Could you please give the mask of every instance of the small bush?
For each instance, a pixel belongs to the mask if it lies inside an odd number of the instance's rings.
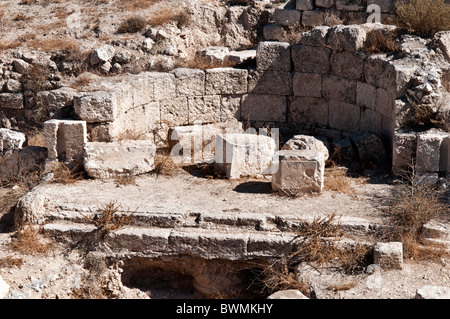
[[[147,24],[147,22],[145,18],[138,16],[134,16],[127,19],[121,23],[118,29],[119,34],[120,33],[136,33],[142,30]]]
[[[12,242],[10,244],[12,250],[31,255],[38,254],[46,254],[52,246],[49,243],[44,241],[41,234],[40,235],[41,230],[30,225],[26,224],[21,227],[13,236]]]
[[[116,203],[118,201],[112,201],[98,208],[97,212],[94,217],[87,216],[82,214],[83,219],[96,227],[97,230],[106,234],[110,232],[115,231],[131,223],[134,217],[130,211],[123,214],[119,214],[119,210],[121,209],[121,205]]]
[[[363,46],[363,50],[367,53],[371,54],[382,53],[398,53],[401,51],[397,33],[395,32],[384,32],[374,31],[369,33],[368,33],[365,41]]]
[[[402,1],[397,4],[397,22],[398,26],[410,32],[423,37],[432,37],[436,32],[450,30],[450,5],[445,4],[444,0],[412,0],[407,2]]]

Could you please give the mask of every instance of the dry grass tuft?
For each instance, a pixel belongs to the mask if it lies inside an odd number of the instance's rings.
[[[75,167],[71,169],[61,162],[58,162],[53,164],[49,170],[49,173],[53,173],[53,177],[52,182],[66,185],[68,184],[72,184],[78,181],[83,179],[85,173],[81,171],[79,167]]]
[[[155,162],[155,168],[153,172],[157,177],[161,175],[164,176],[173,176],[178,168],[178,165],[173,162],[170,152],[166,151],[158,151],[156,155],[154,160]]]
[[[117,178],[116,177],[115,181],[117,184],[122,186],[129,185],[136,185],[136,180],[135,176],[122,176]]]
[[[26,225],[21,226],[19,230],[13,235],[13,239],[10,245],[11,249],[22,253],[30,255],[39,254],[45,254],[51,249],[51,244],[45,241],[44,240],[40,229],[28,224],[24,224]]]
[[[363,50],[369,54],[384,53],[400,53],[401,51],[400,43],[398,38],[398,34],[395,32],[383,32],[375,30],[367,34],[367,36],[363,46]]]
[[[356,281],[353,281],[349,282],[338,284],[328,286],[327,289],[335,292],[340,291],[344,291],[349,290],[357,286],[358,283]]]
[[[20,268],[23,264],[23,258],[17,258],[10,256],[8,256],[0,260],[0,267],[5,268]]]
[[[352,178],[347,175],[347,169],[333,165],[330,167],[325,169],[324,186],[324,190],[339,193],[343,193],[349,195],[354,195],[356,191],[351,185]]]
[[[88,215],[81,214],[84,220],[89,223],[94,225],[98,231],[105,233],[115,231],[127,225],[131,224],[134,218],[133,213],[128,210],[127,212],[119,214],[121,208],[121,204],[117,204],[117,201],[111,201],[98,208],[96,213],[94,217],[86,216]]]
[[[136,33],[142,30],[147,24],[147,20],[144,18],[140,16],[134,16],[128,18],[120,24],[118,29],[118,33]]]
[[[401,123],[401,126],[406,127],[415,127],[419,126],[424,127],[440,127],[445,125],[445,121],[440,117],[439,109],[448,101],[441,100],[441,105],[430,105],[421,103],[415,96],[413,92],[409,92],[405,95],[408,101],[411,106],[412,112],[412,116],[405,123]]]
[[[409,1],[400,1],[397,5],[397,10],[396,10],[398,26],[410,32],[423,37],[432,37],[436,32],[450,30],[450,5],[446,4],[444,0],[413,0]]]

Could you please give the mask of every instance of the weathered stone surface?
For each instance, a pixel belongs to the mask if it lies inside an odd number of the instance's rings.
[[[225,57],[225,65],[233,67],[235,66],[239,66],[248,63],[250,63],[256,59],[256,50],[243,50],[241,51],[230,51]]]
[[[294,96],[313,97],[322,97],[322,77],[320,74],[306,73],[301,73],[295,72],[293,78],[293,92]]]
[[[367,131],[380,135],[383,133],[383,122],[384,116],[379,113],[368,108],[362,107],[361,110],[360,131]]]
[[[258,43],[256,52],[257,71],[261,72],[269,70],[272,71],[282,71],[289,72],[291,69],[291,61],[290,44],[286,42],[277,42],[266,41]]]
[[[388,243],[377,243],[374,247],[373,257],[374,259],[374,264],[378,264],[382,268],[387,270],[392,269],[403,269],[403,246],[401,242],[390,242]]]
[[[8,79],[4,86],[4,90],[5,88],[8,92],[15,93],[20,92],[22,89],[22,85],[19,81],[12,79]]]
[[[441,51],[448,61],[450,61],[450,32],[448,31],[442,31],[435,34],[433,40],[436,45]]]
[[[438,132],[428,131],[423,133],[418,134],[417,139],[416,164],[417,172],[432,172],[436,173],[439,172],[441,165],[441,155],[443,143],[449,137],[449,133],[443,132]]]
[[[201,70],[195,69],[180,68],[172,71],[176,79],[176,91],[177,95],[196,96],[200,96],[204,95],[205,89],[205,72]]]
[[[226,122],[226,121],[235,119],[240,120],[241,120],[241,104],[242,96],[240,95],[226,95],[221,97],[221,105],[220,118],[222,122]]]
[[[318,26],[307,32],[305,32],[300,40],[300,44],[308,46],[314,46],[321,47],[327,44],[327,35],[330,28],[331,27],[325,26]]]
[[[250,134],[228,134],[224,135],[217,135],[215,147],[215,167],[216,171],[230,179],[235,179],[244,176],[256,176],[262,174],[270,174],[270,168],[273,156],[276,150],[276,144],[274,139],[266,136]]]
[[[364,10],[365,4],[366,3],[362,0],[336,0],[336,8],[341,11],[360,11]]]
[[[331,66],[331,71],[334,75],[345,78],[353,80],[362,80],[364,75],[364,68],[365,54],[358,52],[350,52],[346,51],[338,52],[336,51],[332,53],[330,62]]]
[[[390,92],[386,90],[379,88],[378,87],[376,94],[375,110],[379,113],[388,118],[393,118],[395,113],[395,101],[394,95]]]
[[[378,164],[382,164],[386,162],[387,158],[387,153],[382,141],[379,136],[375,134],[370,132],[364,131],[365,132],[360,132],[351,136],[351,139],[356,147],[358,154],[360,160],[364,162],[373,162]]]
[[[329,76],[323,76],[322,87],[322,93],[324,98],[331,100],[339,101],[347,103],[356,104],[356,80],[350,80],[335,76],[331,75]]]
[[[25,74],[30,70],[31,66],[30,64],[21,59],[15,59],[13,62],[13,66],[15,71],[21,74]]]
[[[395,1],[387,0],[367,0],[367,5],[369,5],[374,4],[379,6],[380,8],[380,12],[385,13],[395,13],[396,8],[395,3]]]
[[[286,96],[272,95],[253,94],[249,94],[242,97],[241,116],[242,119],[249,119],[253,121],[286,122],[287,103]]]
[[[413,163],[413,159],[416,153],[417,139],[415,132],[407,133],[400,132],[396,131],[394,135],[394,138],[392,150],[392,171],[394,174],[403,175],[412,167]]]
[[[220,96],[216,95],[207,95],[200,97],[188,97],[189,120],[189,124],[193,124],[196,122],[207,123],[220,121],[220,116],[221,100]]]
[[[114,121],[118,114],[118,108],[116,94],[115,92],[96,91],[96,92],[81,92],[74,95],[74,109],[79,118],[89,123],[108,122]]]
[[[218,47],[210,46],[212,47],[208,47],[198,50],[196,53],[195,57],[196,61],[198,61],[207,64],[215,65],[219,65],[223,63],[226,55],[229,53],[229,48],[225,47]]]
[[[264,71],[260,72],[258,71],[250,70],[248,78],[248,92],[254,94],[262,94],[285,95],[291,95],[292,80],[291,72],[279,71]]]
[[[228,68],[216,68],[214,69],[210,69],[206,71],[206,88],[205,93],[209,95],[222,94],[227,94],[231,95],[236,94],[246,94],[247,92],[248,82],[247,84],[248,71],[244,69]]]
[[[144,79],[147,78],[149,83],[153,83],[153,99],[156,101],[164,99],[170,99],[176,97],[176,82],[174,74],[161,72],[149,72],[151,73],[146,73]],[[147,92],[144,94],[151,97],[151,92]],[[134,85],[134,90],[138,86]]]
[[[366,37],[366,30],[356,25],[351,25],[347,26],[343,25],[339,25],[330,28],[327,37],[327,44],[337,50],[341,49],[348,51],[356,51],[362,48]]]
[[[312,10],[313,8],[313,4],[312,0],[296,0],[296,9],[299,10]]]
[[[310,299],[307,297],[298,290],[292,289],[289,290],[284,290],[278,291],[274,293],[267,297],[267,299]]]
[[[313,10],[309,11],[304,11],[302,14],[302,24],[303,26],[312,27],[319,26],[324,24],[324,12],[320,10]]]
[[[85,121],[65,120],[51,120],[44,123],[44,134],[48,152],[48,159],[56,161],[56,160],[69,163],[82,161],[83,157],[83,151],[84,145],[87,141],[87,127]]]
[[[279,192],[293,196],[312,193],[320,193],[323,188],[325,165],[323,153],[319,151],[305,150],[281,150],[275,154],[273,165],[275,171],[272,176],[272,188],[275,192]]]
[[[0,299],[6,299],[8,297],[9,293],[10,285],[5,282],[1,276],[0,277]]]
[[[115,48],[110,45],[106,44],[96,49],[91,53],[90,58],[90,63],[93,65],[102,64],[109,61],[114,57],[115,53]]]
[[[317,7],[326,8],[330,8],[334,3],[334,1],[332,0],[316,0],[315,3],[315,4]]]
[[[0,128],[0,154],[4,153],[10,150],[12,150],[21,149],[26,140],[26,137],[24,133],[19,131],[16,131],[8,129]]]
[[[301,16],[301,12],[297,10],[277,9],[276,8],[272,17],[272,20],[275,24],[290,27],[299,25],[300,23]]]
[[[40,171],[44,167],[45,161],[47,157],[47,149],[44,147],[27,146],[20,149],[9,150],[2,156],[0,156],[0,180],[10,181],[15,180],[18,176],[22,176],[33,172]]]
[[[332,128],[342,130],[349,132],[355,132],[359,131],[360,125],[360,107],[353,104],[337,101],[329,100],[329,126]]]
[[[328,101],[324,99],[320,98],[308,97],[295,97],[290,99],[289,100],[289,109],[288,119],[290,122],[299,124],[306,127],[312,127],[317,125],[322,126],[327,126],[328,124],[329,110]]]
[[[264,39],[267,41],[283,41],[284,38],[286,34],[284,27],[276,24],[269,24],[265,26],[264,25],[263,31]]]
[[[428,285],[422,287],[416,291],[416,294],[415,299],[450,299],[450,288],[443,286],[432,286]]]
[[[148,141],[123,141],[110,143],[92,142],[86,143],[84,149],[84,167],[89,176],[94,178],[105,179],[138,175],[150,172],[154,169],[154,158],[156,151],[156,146],[152,143]]]
[[[289,140],[288,140],[282,148],[282,150],[305,150],[314,151],[322,153],[325,162],[329,157],[329,144],[326,138],[321,137],[317,137],[305,135],[296,135]]]
[[[189,109],[187,99],[186,97],[176,97],[178,98],[161,100],[160,105],[161,123],[172,127],[176,126],[185,125],[189,123]]]
[[[359,82],[358,80],[356,90],[356,104],[365,108],[372,109],[370,110],[375,110],[376,104],[377,93],[377,89],[375,86],[368,84],[364,82]]]
[[[24,98],[22,93],[1,93],[0,96],[0,108],[17,109],[23,109],[24,105]]]
[[[307,73],[328,74],[330,70],[330,61],[331,49],[324,47],[314,47],[302,45],[293,45],[292,48],[292,59],[294,66],[294,70],[298,72]]]

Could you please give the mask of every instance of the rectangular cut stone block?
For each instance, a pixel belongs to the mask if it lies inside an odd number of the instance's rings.
[[[323,189],[325,165],[323,154],[317,151],[303,150],[283,150],[276,153],[273,166],[278,168],[272,176],[272,189],[277,192],[279,192],[293,196],[312,193],[320,193]]]
[[[296,9],[299,10],[303,11],[306,10],[312,10],[314,8],[312,0],[296,0]]]
[[[260,72],[251,70],[253,71],[249,71],[248,84],[248,92],[255,94],[262,94],[285,95],[290,95],[292,86],[292,77],[290,72],[278,71],[266,71]]]
[[[336,6],[337,10],[344,11],[363,11],[366,5],[364,0],[336,0]]]
[[[22,109],[24,106],[24,98],[22,93],[1,93],[0,96],[0,108],[15,109]]]
[[[247,119],[254,121],[281,122],[286,122],[287,100],[285,96],[271,95],[253,94],[249,94],[242,97],[241,114],[241,118],[246,120]]]
[[[307,32],[303,33],[303,34],[300,40],[300,44],[308,46],[323,47],[327,42],[327,35],[330,28],[331,27],[325,26],[318,26]]]
[[[322,76],[319,74],[305,73],[301,73],[295,72],[293,79],[293,90],[294,96],[313,97],[322,97]]]
[[[361,131],[368,131],[377,134],[381,134],[382,122],[383,116],[379,113],[370,109],[363,109],[365,108],[361,109],[361,120],[360,127]]]
[[[273,23],[269,23],[263,27],[263,35],[265,40],[268,41],[285,41],[286,37],[286,32],[284,27]]]
[[[205,94],[209,95],[224,94],[230,95],[241,94],[246,94],[248,89],[247,76],[248,78],[248,71],[244,69],[228,68],[217,68],[213,69],[206,70],[206,87]]]
[[[221,98],[217,94],[212,96],[194,97],[188,97],[189,123],[189,124],[193,124],[197,122],[203,123],[207,123],[216,122],[220,121],[220,116]]]
[[[316,0],[315,3],[316,7],[327,8],[329,8],[333,6],[334,2],[334,0]]]
[[[271,163],[276,150],[276,142],[271,138],[266,136],[250,134],[227,134],[225,135],[217,135],[215,147],[215,167],[216,171],[230,179],[235,179],[244,176],[256,176],[262,174],[270,174]]]
[[[375,110],[384,116],[388,118],[394,118],[395,110],[395,108],[394,95],[390,92],[386,90],[379,88],[378,87],[376,94],[376,105]]]
[[[368,84],[364,82],[359,82],[358,80],[356,90],[356,104],[365,108],[372,109],[370,110],[375,110],[376,105],[377,89],[375,86]]]
[[[374,263],[378,265],[382,268],[387,270],[392,269],[399,269],[399,270],[403,269],[403,246],[401,242],[391,242],[389,243],[378,243],[374,246],[374,250],[373,255]]]
[[[301,14],[302,13],[297,10],[277,9],[276,8],[272,17],[272,20],[275,24],[290,27],[296,26],[300,24]]]
[[[220,119],[223,123],[224,122],[235,119],[240,120],[241,120],[241,104],[242,96],[238,95],[226,95],[221,97],[221,104]]]
[[[288,118],[289,122],[301,125],[306,127],[323,126],[327,126],[329,113],[328,108],[328,101],[324,99],[320,98],[308,97],[297,97],[289,99],[289,111]]]
[[[145,74],[153,81],[153,97],[155,101],[166,99],[174,98],[176,95],[176,82],[174,74],[159,72],[149,72]]]
[[[6,152],[10,150],[22,149],[22,147],[26,140],[26,136],[23,132],[2,128],[0,128],[0,156]]]
[[[424,172],[431,172],[436,173],[440,171],[441,165],[441,154],[443,154],[443,144],[449,137],[450,133],[442,132],[438,132],[429,131],[422,133],[418,134],[417,140],[416,167],[417,172],[421,173]]]
[[[294,70],[298,72],[305,73],[328,74],[330,70],[330,61],[331,49],[324,47],[317,47],[302,45],[293,45],[292,48],[292,59],[294,66]]]
[[[189,123],[189,113],[188,102],[186,97],[178,97],[173,99],[161,100],[160,103],[161,121],[162,125],[167,125],[172,127],[176,126],[185,125]]]
[[[177,95],[196,96],[200,96],[204,95],[205,91],[205,71],[194,69],[180,68],[172,71],[175,77],[176,87],[176,91]]]
[[[256,61],[256,51],[255,49],[251,49],[249,50],[235,51],[231,51],[226,55],[224,60],[224,64],[231,67],[239,66],[244,64],[249,63],[249,64],[255,61]]]
[[[93,142],[86,143],[84,149],[84,156],[83,160],[85,169],[89,176],[94,178],[105,179],[127,176],[133,176],[151,172],[154,168],[154,158],[156,151],[156,146],[150,141],[125,141],[109,143]]]
[[[364,67],[365,55],[360,52],[351,52],[345,51],[339,52],[335,51],[331,56],[331,71],[334,75],[345,78],[353,80],[362,80],[364,75]]]
[[[322,83],[322,93],[324,98],[331,100],[340,101],[348,103],[355,104],[356,102],[356,80],[350,80],[335,76],[324,76]]]
[[[51,120],[44,123],[44,135],[48,152],[48,158],[53,161],[60,161],[68,163],[76,162],[81,164],[83,157],[84,144],[87,142],[87,127],[85,121],[63,120]]]
[[[117,116],[118,112],[116,93],[114,92],[97,91],[95,92],[85,92],[79,93],[74,96],[74,109],[79,118],[89,123],[110,122],[115,120]]]
[[[343,130],[349,132],[357,132],[360,128],[360,107],[356,105],[338,101],[333,101],[329,100],[329,126],[334,129]]]
[[[256,54],[257,70],[261,72],[269,70],[272,71],[282,71],[289,72],[291,68],[291,55],[290,44],[286,42],[281,42],[265,41],[259,43],[257,47]],[[298,13],[298,11],[294,11]]]
[[[355,52],[362,48],[367,34],[366,30],[356,25],[339,25],[330,28],[327,37],[327,44],[336,50],[342,50]]]
[[[309,11],[304,11],[302,14],[302,25],[308,27],[312,27],[319,26],[324,24],[324,12],[320,10],[313,10]]]

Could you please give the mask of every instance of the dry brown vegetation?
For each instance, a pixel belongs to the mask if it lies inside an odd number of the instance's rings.
[[[45,241],[41,233],[41,229],[34,227],[31,225],[26,224],[20,227],[20,228],[13,236],[12,242],[10,244],[11,249],[22,253],[31,255],[36,254],[46,254],[50,250],[51,246],[50,242]]]
[[[120,33],[136,33],[142,30],[147,24],[147,20],[144,18],[140,16],[134,16],[128,18],[121,23],[118,29],[119,34]]]
[[[79,167],[70,168],[65,165],[65,164],[61,162],[57,162],[57,163],[52,164],[48,171],[48,172],[53,174],[53,178],[52,181],[53,183],[68,184],[72,184],[78,181],[83,179],[84,175],[84,174],[83,170],[82,172]]]
[[[7,268],[16,268],[14,267],[20,268],[23,264],[23,258],[18,258],[10,256],[7,256],[7,257],[0,259],[0,267]]]
[[[336,165],[332,165],[332,166],[325,169],[324,186],[324,190],[339,193],[343,193],[349,195],[354,195],[356,191],[351,184],[352,178],[347,175],[347,169],[343,167],[340,167]]]
[[[368,33],[365,41],[363,46],[363,50],[369,54],[384,53],[398,53],[401,51],[400,44],[397,32],[384,32],[375,31]]]
[[[121,205],[116,202],[118,201],[111,201],[98,208],[96,213],[94,217],[89,216],[82,214],[83,219],[89,223],[94,225],[98,231],[104,232],[106,233],[110,232],[115,231],[131,223],[134,217],[132,212],[128,210],[124,213],[118,213],[121,209]]]
[[[436,32],[450,30],[450,5],[446,4],[443,0],[412,0],[410,1],[402,1],[397,4],[397,22],[399,27],[403,28],[409,32],[416,34],[423,37],[432,37]]]

